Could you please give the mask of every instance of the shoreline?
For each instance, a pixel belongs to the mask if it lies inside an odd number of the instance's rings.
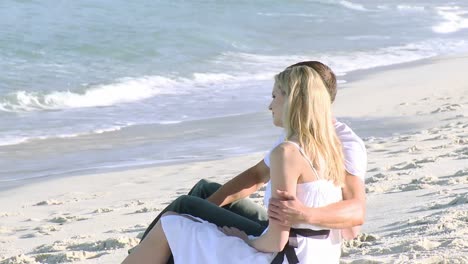
[[[70,171],[46,171],[47,175],[41,175],[20,179],[0,180],[1,185],[0,190],[19,187],[26,185],[63,177],[101,173],[110,173],[116,171],[165,166],[190,162],[216,160],[255,153],[268,149],[280,133],[271,123],[271,116],[266,112],[219,117],[203,120],[185,122],[180,124],[166,125],[139,125],[104,135],[90,136],[79,138],[38,141],[31,144],[21,150],[19,155],[14,149],[4,148],[6,153],[10,151],[18,156],[29,155],[35,151],[47,155],[55,149],[67,153],[76,152],[75,156],[81,153],[91,152],[92,157],[99,159],[107,158],[107,155],[114,155],[116,159],[108,165],[104,163],[101,167],[91,166],[76,167]],[[128,156],[128,160],[122,160],[122,153],[129,150],[135,151],[143,151],[133,156]],[[245,127],[256,130],[258,135],[252,136],[245,132]],[[236,133],[236,137],[226,144],[224,142],[230,137],[230,133]],[[126,148],[130,144],[134,145],[134,148]],[[261,141],[257,138],[268,139]],[[184,137],[183,141],[177,138]],[[107,140],[104,144],[101,139]],[[209,146],[205,146],[207,141]]]
[[[242,153],[226,154],[216,157],[202,156],[190,158],[161,160],[155,159],[151,160],[147,160],[120,165],[116,162],[108,165],[102,164],[97,166],[68,168],[66,171],[46,171],[44,175],[33,176],[26,178],[2,180],[1,183],[0,191],[7,189],[20,187],[24,185],[34,184],[38,182],[74,175],[86,175],[100,173],[109,173],[122,170],[128,170],[164,166],[189,162],[216,160],[244,155],[249,155],[261,151],[266,151],[269,147],[268,143],[263,142],[263,137],[254,149]],[[212,122],[212,123],[227,122],[237,122],[236,119],[250,120],[253,118],[268,126],[270,120],[268,111],[259,112],[221,117],[217,117],[200,120],[193,120],[180,123],[166,125],[158,124],[139,125],[126,127],[121,130],[105,132],[101,134],[93,134],[70,138],[53,138],[41,140],[37,140],[16,145],[8,145],[2,147],[7,151],[16,152],[24,144],[33,151],[49,146],[57,147],[63,145],[72,145],[68,142],[83,141],[89,144],[90,138],[95,138],[94,141],[98,142],[100,138],[119,138],[123,134],[135,133],[136,137],[149,133],[134,131],[152,130],[156,127],[166,127],[171,130],[175,127],[182,126],[186,127],[199,121],[205,124]],[[434,61],[446,58],[464,58],[465,54],[426,58],[415,61],[352,71],[346,75],[347,83],[338,85],[337,104],[343,105],[340,103],[341,93],[347,93],[347,89],[357,89],[355,83],[383,72],[405,70],[430,64]],[[397,118],[376,118],[345,116],[339,115],[339,119],[350,126],[362,137],[374,136],[377,132],[375,128],[386,122],[395,122]],[[399,128],[402,132],[408,132],[417,130],[413,126],[424,124],[424,121],[417,123],[412,122],[404,128],[398,124]],[[388,135],[386,126],[383,126],[377,134],[379,135]],[[274,139],[274,132],[275,128],[272,127],[268,133],[269,139]],[[368,130],[369,122],[374,125],[374,129]],[[246,146],[252,146],[252,144]]]
[[[464,54],[459,56],[437,57],[417,65],[409,65],[377,71],[371,70],[357,74],[355,79],[339,90],[334,108],[339,120],[345,122],[363,138],[368,150],[368,172],[366,176],[367,216],[362,235],[344,245],[342,263],[406,263],[416,261],[420,263],[438,263],[446,258],[456,264],[468,260],[462,249],[467,247],[468,227],[466,227],[468,197],[464,191],[468,188],[468,168],[465,163],[468,158],[468,77],[463,74],[462,66],[468,64],[468,57]],[[0,191],[0,263],[114,263],[123,260],[127,249],[138,243],[138,238],[159,211],[170,201],[187,192],[194,183],[203,178],[223,183],[263,158],[264,153],[258,152],[246,155],[203,161],[117,170],[112,172],[84,174],[47,179],[15,188]],[[263,196],[261,192],[251,197],[260,204]],[[246,136],[246,140],[257,141],[259,137]],[[256,127],[245,127],[246,131],[256,131]]]

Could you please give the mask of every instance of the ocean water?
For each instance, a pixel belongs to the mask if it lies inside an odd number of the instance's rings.
[[[267,107],[273,82],[273,75],[292,63],[302,60],[321,60],[334,68],[342,84],[353,71],[419,60],[439,55],[454,54],[468,51],[468,2],[461,0],[451,1],[421,0],[401,1],[393,0],[237,1],[156,1],[84,0],[80,1],[50,0],[3,0],[0,4],[0,183],[9,182],[85,171],[191,160],[216,158],[262,150],[268,147],[277,132],[270,123]]]

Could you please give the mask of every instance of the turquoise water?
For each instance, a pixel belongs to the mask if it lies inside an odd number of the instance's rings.
[[[0,162],[4,170],[0,172],[0,180],[41,176],[84,168],[112,167],[118,163],[156,163],[179,158],[207,157],[206,153],[193,154],[203,141],[203,136],[195,143],[179,138],[166,139],[165,143],[178,142],[187,148],[188,155],[161,154],[156,146],[153,151],[162,155],[149,156],[131,140],[136,137],[142,137],[138,144],[147,145],[159,139],[141,134],[145,127],[158,127],[156,134],[163,133],[166,127],[180,124],[180,129],[187,129],[184,123],[240,115],[255,115],[265,112],[269,98],[273,75],[290,64],[302,60],[318,59],[328,63],[339,75],[340,83],[346,82],[347,75],[356,70],[413,61],[443,54],[451,54],[466,51],[468,46],[468,2],[459,0],[449,2],[416,0],[410,1],[369,0],[361,1],[150,1],[110,1],[102,0],[62,1],[5,0],[0,3],[0,112]],[[90,144],[85,153],[81,148],[58,148],[57,144],[81,145],[90,137],[101,142],[118,132],[127,135],[120,140],[133,142],[122,147],[122,153],[115,157],[110,146],[105,160],[96,157],[100,152]],[[212,146],[227,155],[258,150],[245,145],[237,149]],[[54,150],[44,156],[38,146],[45,146]],[[94,157],[83,164],[83,155]],[[54,164],[67,164],[59,169],[54,168]],[[64,163],[65,150],[69,158]],[[187,138],[197,137],[195,132]]]

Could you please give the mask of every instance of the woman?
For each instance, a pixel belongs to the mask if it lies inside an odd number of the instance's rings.
[[[285,128],[287,140],[272,151],[270,156],[271,168],[270,180],[267,185],[264,202],[266,207],[270,196],[277,197],[280,190],[296,194],[299,200],[309,207],[317,207],[336,202],[341,199],[341,186],[344,180],[344,163],[340,143],[336,135],[332,121],[330,96],[319,74],[312,68],[305,66],[291,66],[276,76],[272,94],[272,101],[269,108],[272,112],[274,125]],[[221,229],[212,224],[190,216],[166,213],[139,246],[125,259],[124,263],[166,263],[172,251],[175,263],[327,263],[338,263],[341,250],[339,232],[332,232],[310,225],[302,225],[289,228],[271,222],[264,233],[258,237],[249,237],[237,229],[225,227]]]

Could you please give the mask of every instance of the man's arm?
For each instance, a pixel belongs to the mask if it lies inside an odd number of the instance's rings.
[[[342,228],[342,234],[344,238],[349,240],[354,238],[360,233],[361,227],[365,220],[366,206],[366,200],[365,187],[363,181],[358,177],[347,173],[345,180],[345,185],[342,189],[343,198],[343,202],[347,202],[350,207],[347,209],[353,212],[350,218],[348,224],[349,226]]]
[[[246,197],[253,193],[263,186],[269,179],[269,168],[263,160],[258,163],[240,174],[226,183],[210,196],[207,200],[219,206],[223,206],[229,204],[238,200]]]
[[[310,208],[303,205],[295,196],[285,193],[281,193],[282,200],[271,198],[268,213],[271,221],[290,226],[294,224],[305,223],[322,226],[326,228],[341,229],[347,229],[343,234],[346,238],[354,237],[359,232],[359,228],[352,228],[364,224],[365,212],[365,189],[364,184],[359,177],[347,173],[345,180],[345,185],[342,190],[344,200],[342,201],[318,208]]]

